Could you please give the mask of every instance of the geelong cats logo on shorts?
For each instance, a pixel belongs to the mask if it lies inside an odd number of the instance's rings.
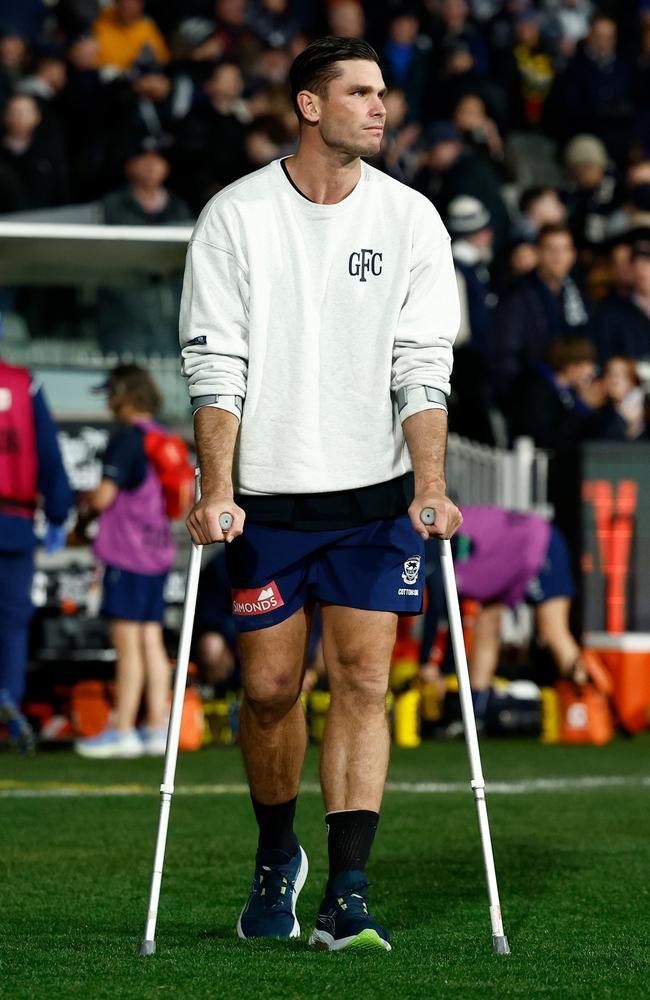
[[[404,562],[404,566],[402,574],[402,578],[405,583],[409,585],[414,584],[417,580],[419,572],[421,560],[420,556],[416,555],[411,557],[410,557]]]

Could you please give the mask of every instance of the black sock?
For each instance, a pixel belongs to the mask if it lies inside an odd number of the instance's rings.
[[[346,811],[327,813],[326,818],[328,833],[329,872],[328,886],[339,872],[352,869],[364,870],[368,860],[379,821],[379,813],[367,810],[350,810]]]
[[[293,856],[298,848],[298,841],[293,829],[293,823],[296,809],[297,797],[283,803],[272,805],[264,805],[251,796],[254,811],[259,829],[258,849],[266,851],[273,850],[281,850]]]

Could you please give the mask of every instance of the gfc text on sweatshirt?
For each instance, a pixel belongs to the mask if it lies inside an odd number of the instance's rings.
[[[420,391],[415,407],[400,390],[426,386],[448,395],[453,342],[459,327],[459,304],[449,237],[433,205],[418,193],[362,162],[360,179],[352,192],[340,203],[324,205],[311,202],[292,186],[278,160],[228,186],[208,203],[198,219],[188,248],[180,317],[183,368],[192,397],[229,396],[243,399],[240,431],[233,469],[235,492],[246,494],[287,494],[346,490],[391,480],[412,469],[401,423],[415,411],[437,406]]]

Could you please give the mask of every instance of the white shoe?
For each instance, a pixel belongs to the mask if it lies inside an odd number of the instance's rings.
[[[155,729],[148,726],[142,726],[140,730],[140,736],[144,754],[150,756],[164,756],[166,751],[167,733],[167,726]]]
[[[140,757],[143,753],[143,744],[135,729],[124,731],[119,731],[108,726],[101,733],[94,737],[83,738],[75,741],[74,748],[76,752],[85,757],[96,759],[111,759],[116,758],[127,759]]]

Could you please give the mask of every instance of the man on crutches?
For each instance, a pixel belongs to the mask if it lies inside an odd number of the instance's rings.
[[[252,885],[236,925],[240,938],[299,936],[296,901],[307,874],[307,860],[293,826],[306,742],[305,718],[299,698],[313,606],[320,603],[331,701],[321,755],[321,778],[328,836],[329,876],[310,942],[327,950],[363,947],[391,950],[388,932],[371,916],[365,869],[377,827],[389,753],[385,699],[398,614],[420,613],[424,583],[424,540],[432,535],[448,540],[463,519],[445,493],[446,400],[460,310],[448,235],[430,201],[363,162],[379,151],[385,119],[384,86],[375,51],[360,39],[324,38],[313,43],[294,60],[290,80],[301,132],[298,153],[249,175],[218,194],[203,210],[189,246],[181,311],[183,365],[195,411],[195,430],[203,490],[187,521],[195,547],[225,540],[244,675],[240,735],[259,838]]]

